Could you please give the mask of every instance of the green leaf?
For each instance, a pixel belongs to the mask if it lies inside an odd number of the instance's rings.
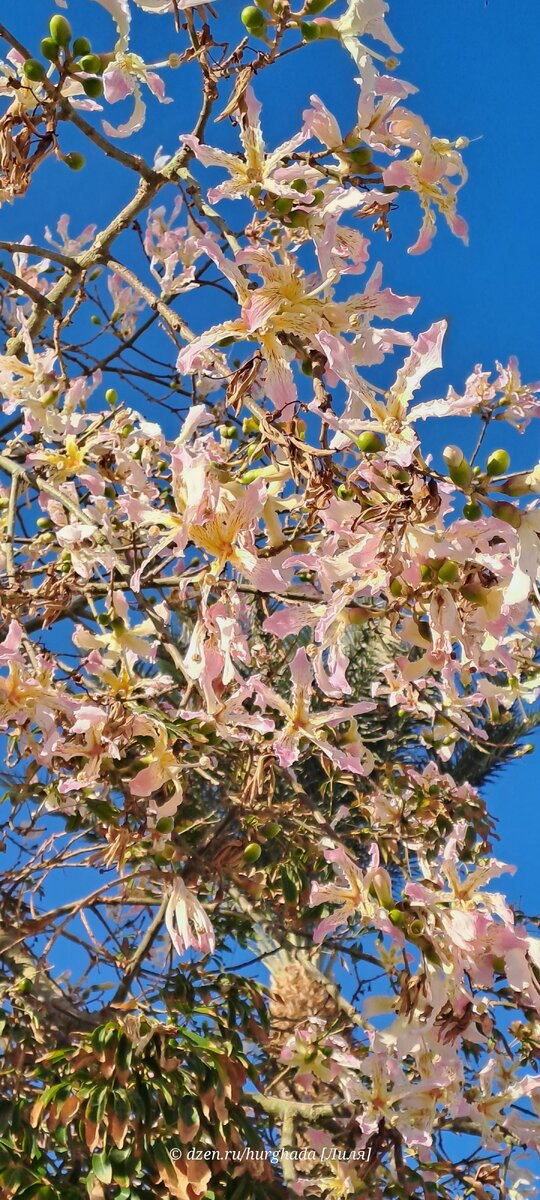
[[[99,1153],[94,1153],[92,1157],[92,1169],[96,1177],[99,1182],[106,1185],[111,1182],[113,1173],[111,1163],[108,1157],[107,1151],[104,1150]]]

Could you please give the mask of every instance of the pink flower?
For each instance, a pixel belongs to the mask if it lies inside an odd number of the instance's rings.
[[[348,770],[360,775],[368,774],[373,768],[373,758],[358,736],[354,736],[346,749],[342,749],[328,740],[324,732],[324,726],[335,726],[348,721],[358,714],[373,710],[375,706],[372,701],[360,701],[345,707],[336,706],[318,712],[310,710],[313,697],[313,668],[303,648],[296,652],[290,668],[293,686],[291,703],[258,679],[254,680],[255,691],[271,707],[278,710],[285,718],[285,725],[275,738],[273,750],[282,766],[291,766],[301,755],[301,743],[304,739],[316,746],[327,758],[342,770]]]
[[[114,127],[107,121],[103,121],[103,127],[108,136],[124,138],[139,130],[145,122],[146,107],[142,99],[140,83],[143,82],[161,103],[170,103],[172,99],[165,95],[165,86],[160,76],[150,69],[139,56],[120,49],[116,54],[115,58],[107,67],[103,75],[104,95],[108,103],[113,104],[130,96],[134,96],[134,107],[130,118],[124,124]]]
[[[165,916],[166,927],[175,950],[181,957],[189,948],[203,954],[213,953],[215,948],[215,937],[213,928],[205,910],[197,898],[185,885],[181,877],[175,877]]]
[[[313,883],[309,902],[312,907],[327,904],[337,905],[336,910],[321,921],[314,932],[314,942],[319,943],[341,926],[346,925],[350,917],[357,917],[365,924],[371,924],[395,936],[399,936],[389,921],[382,903],[389,904],[392,897],[392,888],[389,875],[380,865],[379,847],[373,843],[370,853],[370,866],[364,874],[342,846],[325,849],[325,858],[332,866],[336,879],[326,884]]]
[[[184,135],[183,141],[193,152],[196,158],[205,166],[225,168],[231,178],[208,191],[208,198],[212,204],[225,198],[237,199],[252,193],[254,187],[263,188],[275,195],[298,199],[298,192],[279,179],[278,171],[284,159],[290,155],[305,141],[306,133],[302,131],[280,145],[270,154],[266,153],[259,119],[261,107],[252,90],[249,86],[242,98],[238,111],[240,118],[240,136],[244,152],[244,157],[202,144],[196,136]],[[295,178],[299,176],[295,167]]]

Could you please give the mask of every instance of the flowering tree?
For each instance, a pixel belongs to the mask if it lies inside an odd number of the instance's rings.
[[[493,764],[515,754],[537,694],[538,468],[512,473],[506,449],[483,452],[483,435],[496,422],[523,430],[540,412],[539,385],[523,385],[514,359],[492,372],[475,367],[461,390],[417,401],[422,380],[442,363],[443,320],[416,336],[394,324],[415,311],[416,297],[396,295],[368,259],[415,197],[421,211],[413,255],[427,251],[441,219],[465,242],[468,229],[457,208],[466,141],[435,137],[408,103],[416,89],[399,78],[385,0],[262,0],[241,10],[223,0],[98,0],[110,16],[108,43],[96,49],[89,38],[95,6],[80,4],[81,36],[57,10],[45,32],[1,30],[0,200],[16,204],[54,166],[62,193],[85,156],[71,147],[89,141],[106,169],[131,179],[132,193],[103,229],[75,230],[65,215],[40,241],[1,242],[2,395],[0,716],[7,750],[0,972],[2,1063],[0,1182],[6,1200],[278,1199],[287,1196],[494,1200],[529,1196],[539,1100],[540,943],[531,922],[490,885],[508,868],[491,855],[492,824],[477,787]],[[316,94],[307,95],[302,127],[276,149],[264,145],[257,85],[288,54],[308,58],[321,43],[341,43],[341,69],[358,82],[358,102],[344,130]],[[190,128],[178,104],[178,150],[148,162],[126,147],[145,121],[148,94],[165,104],[168,71],[181,68],[201,107]],[[419,439],[426,420],[453,415],[473,419],[479,434],[473,457],[449,444],[438,466]],[[140,10],[158,16],[165,48],[161,63],[145,62]],[[375,369],[395,350],[400,366],[384,388]]]

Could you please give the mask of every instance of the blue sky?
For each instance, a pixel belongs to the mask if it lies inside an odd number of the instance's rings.
[[[390,248],[375,240],[371,258],[384,257],[387,283],[398,293],[419,294],[423,299],[411,323],[417,331],[444,316],[449,322],[443,370],[426,382],[424,395],[443,395],[450,382],[459,390],[475,362],[487,366],[516,354],[525,380],[540,377],[538,338],[538,264],[540,260],[540,227],[535,216],[540,186],[537,85],[540,6],[537,0],[434,0],[392,0],[389,18],[390,29],[405,48],[396,74],[420,87],[409,103],[440,136],[475,138],[466,154],[471,179],[461,194],[461,209],[470,226],[471,243],[467,249],[441,225],[431,251],[420,259],[408,256],[405,249],[414,241],[420,219],[416,198],[406,198],[393,222],[394,238]],[[74,232],[90,221],[103,225],[133,190],[133,177],[91,149],[86,170],[76,176],[51,160],[38,172],[27,199],[0,211],[1,238],[19,238],[25,233],[42,242],[44,224],[54,226],[61,212],[71,211]],[[269,146],[298,129],[309,92],[317,92],[346,128],[353,124],[356,91],[352,63],[338,46],[326,43],[285,59],[256,82]],[[538,904],[536,881],[540,823],[536,794],[537,758],[529,755],[508,768],[488,790],[489,804],[500,820],[498,856],[519,866],[518,876],[501,880],[513,899],[534,911]],[[159,144],[170,154],[177,148],[179,132],[189,131],[199,95],[194,92],[195,74],[189,70],[164,73],[173,104],[161,107],[149,97],[147,126],[129,148],[151,157]],[[177,44],[171,20],[137,14],[133,47],[150,61],[164,58]],[[92,0],[71,0],[68,12],[76,33],[91,36],[97,50],[110,47],[110,19]],[[29,0],[13,13],[13,28],[35,54],[53,8],[38,0]],[[512,451],[512,466],[525,466],[538,457],[539,436],[533,426],[521,437],[505,429],[486,443],[488,450],[503,442]],[[448,421],[441,430],[429,430],[435,454],[448,441],[461,441],[465,449],[474,439],[473,423]],[[235,148],[237,135],[223,124],[209,127],[208,139]],[[216,0],[228,28],[239,27],[237,0]],[[65,127],[61,138],[63,150],[83,148],[77,132]],[[126,119],[121,104],[111,113],[113,121]],[[239,221],[230,204],[226,215]],[[205,324],[216,318],[207,310]]]

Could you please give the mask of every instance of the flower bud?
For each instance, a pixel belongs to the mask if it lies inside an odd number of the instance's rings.
[[[293,228],[305,228],[309,227],[309,214],[301,210],[296,210],[291,213],[288,219],[288,224]]]
[[[390,593],[394,598],[398,598],[402,595],[403,591],[403,586],[401,582],[397,577],[391,580],[389,588]]]
[[[170,833],[174,827],[174,822],[173,818],[169,817],[161,817],[157,822],[155,827],[157,832],[163,834]]]
[[[482,507],[477,501],[468,501],[463,508],[463,515],[467,520],[472,521],[479,520],[482,516]]]
[[[466,601],[478,606],[483,606],[487,603],[488,595],[487,591],[477,582],[473,582],[465,584],[461,588],[461,594]]]
[[[304,13],[308,16],[314,16],[319,14],[326,10],[333,2],[333,0],[308,0],[305,6]]]
[[[443,458],[447,465],[449,474],[452,481],[459,487],[465,487],[470,483],[472,476],[472,469],[459,447],[449,445],[443,451]]]
[[[95,99],[101,96],[103,92],[103,84],[100,78],[94,77],[89,77],[91,78],[84,79],[82,84],[85,94],[90,98]]]
[[[446,560],[439,569],[437,577],[440,583],[454,583],[459,576],[460,570],[459,564],[451,560]]]
[[[280,215],[288,215],[293,207],[293,202],[292,198],[278,196],[274,202],[274,210]]]
[[[42,64],[37,60],[29,57],[24,64],[24,73],[27,79],[33,82],[41,82],[46,76],[46,71]]]
[[[486,467],[486,471],[489,476],[497,476],[503,474],[508,470],[510,463],[510,457],[506,450],[502,449],[498,449],[488,456]]]
[[[393,901],[391,881],[387,871],[382,868],[378,868],[373,877],[370,889],[373,888],[376,896],[382,906],[393,911]]]
[[[85,55],[89,55],[91,52],[91,43],[86,37],[79,37],[74,40],[72,49],[74,57],[79,57]]]
[[[105,393],[105,398],[106,402],[110,407],[114,407],[118,400],[118,394],[116,390],[112,388],[108,388]]]
[[[51,61],[56,61],[58,57],[59,49],[58,45],[54,39],[49,37],[47,37],[41,40],[40,47],[42,55]]]
[[[71,152],[66,155],[62,156],[62,159],[67,166],[72,170],[77,171],[81,170],[85,164],[85,159],[83,155],[77,152]]]
[[[320,35],[320,29],[318,25],[313,22],[301,22],[300,29],[305,42],[309,43],[319,39]]]
[[[530,486],[534,483],[532,473],[523,472],[513,476],[504,482],[501,489],[506,495],[518,498],[529,494],[535,490],[534,486]]]
[[[50,20],[49,25],[50,35],[59,47],[67,47],[72,37],[72,30],[70,25],[66,18],[59,14],[55,14]]]
[[[365,454],[377,453],[384,448],[384,443],[380,436],[375,432],[370,430],[366,430],[356,439],[358,448]]]
[[[499,519],[510,525],[515,529],[519,528],[521,524],[521,514],[518,508],[508,502],[503,502],[495,503],[493,510],[493,515]]]
[[[340,484],[337,489],[337,494],[340,499],[345,500],[349,500],[353,497],[353,493],[345,484]]]
[[[248,32],[255,36],[260,36],[265,34],[267,29],[268,24],[266,18],[261,10],[252,5],[248,5],[242,11],[240,15],[241,20]]]
[[[103,72],[103,64],[99,55],[88,53],[81,58],[80,63],[81,69],[90,74],[99,75]]]
[[[361,167],[371,162],[371,151],[369,147],[365,146],[351,150],[347,156],[352,164],[357,167]]]
[[[249,843],[244,849],[243,854],[244,860],[248,863],[255,863],[260,857],[262,852],[261,847],[258,843]]]
[[[317,24],[319,28],[319,35],[320,39],[333,39],[340,40],[340,34],[332,20],[322,19],[318,19]]]
[[[394,908],[389,911],[388,915],[391,923],[399,928],[403,928],[406,923],[406,917],[405,913],[398,909]]]

